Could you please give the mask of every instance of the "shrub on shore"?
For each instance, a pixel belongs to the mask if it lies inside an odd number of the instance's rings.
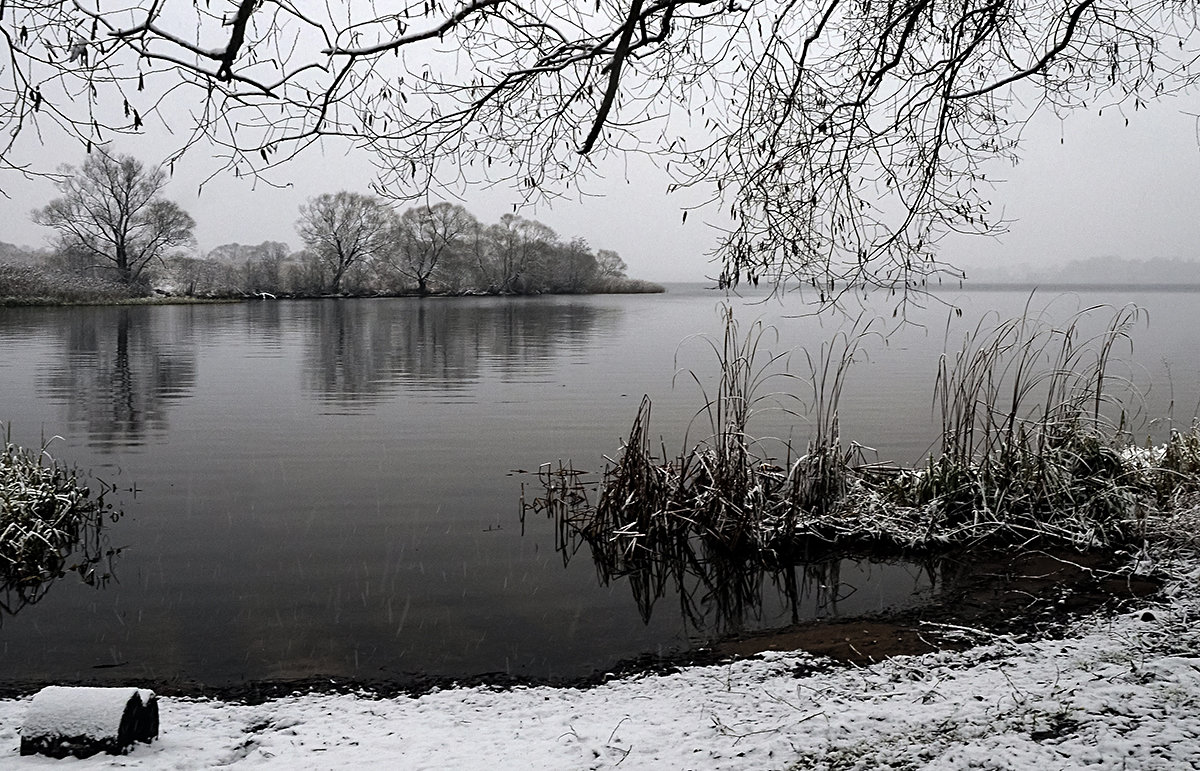
[[[592,294],[642,294],[665,293],[665,287],[656,283],[640,279],[621,277],[619,278],[604,278],[596,279],[585,291]]]
[[[59,304],[108,304],[129,301],[142,295],[135,289],[119,283],[99,278],[89,277],[76,272],[63,271],[44,265],[0,263],[0,306]]]

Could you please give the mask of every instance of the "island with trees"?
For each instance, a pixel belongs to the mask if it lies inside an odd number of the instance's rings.
[[[34,252],[10,245],[0,255],[0,303],[109,302],[156,296],[195,298],[447,295],[507,295],[663,292],[660,285],[627,277],[627,265],[615,251],[593,248],[582,238],[561,239],[553,228],[510,212],[493,224],[482,223],[463,206],[444,202],[413,206],[401,211],[376,196],[348,191],[315,195],[300,207],[296,228],[304,248],[294,252],[286,243],[268,240],[256,245],[224,244],[201,254],[194,253],[194,218],[162,193],[168,177],[161,167],[149,167],[135,157],[93,149],[80,168],[60,167],[57,186],[61,195],[32,212],[32,220],[54,232],[51,250]]]

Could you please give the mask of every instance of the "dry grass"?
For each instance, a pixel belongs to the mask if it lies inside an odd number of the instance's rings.
[[[0,263],[0,306],[30,305],[103,304],[127,301],[137,297],[138,293],[119,283],[58,270],[44,265],[13,265]]]

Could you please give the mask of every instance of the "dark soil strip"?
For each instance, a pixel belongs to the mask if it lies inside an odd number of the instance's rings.
[[[848,664],[867,664],[898,655],[917,655],[941,649],[965,649],[970,635],[948,627],[964,627],[988,633],[1012,635],[1019,640],[1043,639],[1063,633],[1072,621],[1089,612],[1107,608],[1115,612],[1136,599],[1149,596],[1160,588],[1160,581],[1149,577],[1122,575],[1116,571],[1129,560],[1121,555],[1028,552],[1012,555],[1001,553],[972,553],[952,560],[948,583],[934,603],[891,615],[821,621],[720,642],[713,649],[726,656],[747,656],[766,651],[801,650]]]

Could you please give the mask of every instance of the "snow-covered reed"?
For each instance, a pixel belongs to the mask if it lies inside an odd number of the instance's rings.
[[[859,323],[807,358],[811,396],[808,419],[817,428],[805,451],[754,438],[747,427],[768,381],[793,374],[777,372],[778,354],[760,355],[761,327],[743,337],[729,314],[723,344],[712,344],[722,373],[715,394],[704,393],[711,434],[673,458],[649,443],[650,402],[644,400],[623,449],[598,480],[587,480],[569,468],[544,466],[540,475],[545,494],[525,506],[555,516],[563,533],[586,540],[612,571],[639,553],[667,557],[691,540],[769,560],[798,548],[862,546],[910,553],[973,545],[1089,548],[1137,545],[1146,537],[1164,533],[1164,523],[1193,509],[1200,498],[1200,424],[1173,431],[1167,444],[1153,452],[1136,448],[1128,416],[1136,393],[1127,377],[1112,374],[1114,359],[1131,346],[1131,329],[1142,316],[1138,308],[1088,308],[1058,327],[1029,312],[1017,320],[980,324],[956,353],[943,355],[936,378],[934,406],[941,414],[941,439],[924,463],[912,469],[866,463],[858,445],[841,441],[838,416],[839,397],[860,345],[872,327]],[[1112,313],[1109,322],[1094,336],[1083,334],[1098,311]]]
[[[3,451],[0,455],[0,611],[11,613],[40,599],[54,580],[73,570],[88,584],[103,583],[107,574],[98,570],[99,564],[114,555],[103,547],[100,532],[105,519],[119,516],[104,499],[103,491],[96,495],[74,469],[66,467],[51,457],[45,445],[36,452],[13,444],[6,433]]]

